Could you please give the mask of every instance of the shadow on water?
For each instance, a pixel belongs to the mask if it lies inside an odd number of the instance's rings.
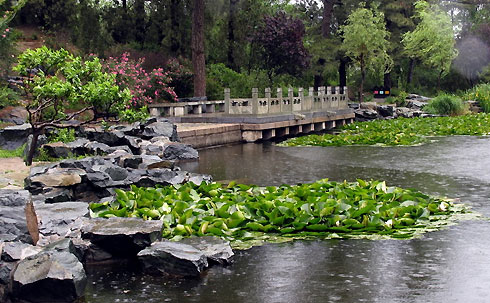
[[[86,302],[355,302],[488,302],[490,295],[490,227],[488,220],[463,222],[458,225],[411,240],[384,240],[380,241],[358,240],[298,241],[292,243],[270,244],[238,252],[233,265],[227,268],[213,267],[200,280],[175,280],[141,275],[136,271],[110,270],[89,271],[90,284],[87,289]],[[432,144],[413,147],[334,147],[328,148],[306,147],[279,147],[268,143],[236,145],[200,151],[200,163],[186,163],[182,169],[211,174],[217,180],[234,180],[261,185],[293,184],[313,181],[323,178],[339,181],[353,181],[357,178],[386,180],[389,185],[415,188],[427,193],[457,198],[485,215],[490,215],[490,139],[469,137],[437,138]]]

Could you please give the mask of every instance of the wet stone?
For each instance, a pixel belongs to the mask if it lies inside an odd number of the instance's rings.
[[[26,243],[20,242],[5,242],[2,249],[1,258],[4,261],[8,262],[12,262],[25,259],[26,258],[36,254],[40,252],[41,248]]]
[[[229,242],[221,239],[217,237],[209,236],[205,236],[203,237],[195,237],[185,238],[179,243],[187,244],[192,246],[201,251],[205,254],[208,259],[208,263],[216,263],[220,264],[225,265],[231,264],[234,254]]]
[[[105,219],[101,218],[91,219],[86,219],[81,229],[83,239],[87,239],[106,251],[115,256],[122,257],[132,257],[136,256],[138,252],[151,245],[152,243],[161,238],[162,221],[145,221],[139,218],[113,218]]]
[[[200,250],[190,245],[177,242],[165,241],[152,243],[154,244],[138,253],[138,258],[142,265],[144,271],[150,274],[159,275],[166,275],[188,277],[199,277],[203,270],[208,267],[207,256]]]
[[[17,298],[31,302],[72,302],[83,295],[87,281],[85,272],[83,266],[75,255],[65,251],[47,251],[27,258],[19,262],[12,276],[12,295]]]

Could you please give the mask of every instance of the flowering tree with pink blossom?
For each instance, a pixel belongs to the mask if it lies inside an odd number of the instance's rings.
[[[177,102],[177,96],[173,89],[169,84],[172,80],[168,72],[164,71],[162,68],[154,69],[148,73],[142,66],[145,59],[141,58],[137,60],[131,59],[129,53],[125,52],[119,57],[110,57],[102,62],[104,70],[107,72],[115,75],[117,85],[122,88],[128,88],[133,96],[130,102],[131,106],[136,108],[140,108],[149,104],[157,102]]]

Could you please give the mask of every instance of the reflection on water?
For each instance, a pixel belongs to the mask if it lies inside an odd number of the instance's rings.
[[[471,221],[440,231],[427,234],[421,239],[372,241],[364,240],[298,241],[291,243],[271,244],[238,252],[233,265],[227,268],[213,267],[199,280],[170,280],[140,275],[137,271],[98,270],[89,272],[90,282],[86,295],[86,302],[387,302],[490,302],[490,224],[486,221]],[[182,169],[211,174],[217,180],[233,180],[264,185],[292,184],[313,181],[323,178],[340,181],[345,179],[351,181],[357,178],[386,180],[391,185],[416,188],[427,193],[458,198],[483,214],[490,215],[490,138],[453,137],[438,139],[432,144],[415,147],[376,147],[288,148],[267,144],[244,144],[200,151],[200,163],[186,163]]]

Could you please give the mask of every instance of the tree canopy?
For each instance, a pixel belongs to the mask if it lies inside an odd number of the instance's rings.
[[[457,55],[457,51],[455,48],[455,41],[453,27],[449,16],[435,5],[430,5],[424,1],[417,1],[415,4],[416,13],[414,17],[420,20],[420,21],[414,30],[404,34],[402,41],[404,45],[406,53],[412,58],[417,58],[428,66],[435,68],[439,71],[437,86],[440,87],[440,79],[449,73],[450,68],[452,61]]]
[[[389,45],[388,37],[390,35],[386,28],[383,12],[378,11],[376,7],[370,8],[364,8],[364,3],[361,3],[360,7],[352,12],[348,18],[346,25],[341,27],[343,40],[342,47],[346,55],[352,59],[359,67],[361,71],[360,100],[362,103],[362,98],[363,86],[367,69],[371,69],[375,72],[387,73],[392,68],[393,62],[388,53]]]

